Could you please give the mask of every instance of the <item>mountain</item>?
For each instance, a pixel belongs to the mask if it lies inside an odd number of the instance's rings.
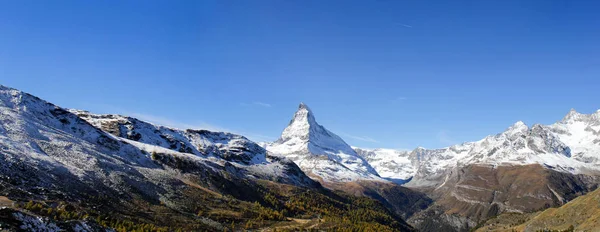
[[[257,144],[240,135],[230,133],[165,127],[123,115],[95,114],[86,111],[61,108],[32,95],[0,85],[0,207],[0,222],[8,231],[33,230],[100,231],[111,230],[203,230],[207,231],[285,229],[337,230],[342,228],[357,230],[368,228],[380,231],[412,231],[411,225],[422,231],[467,231],[491,218],[511,215],[524,222],[533,218],[534,212],[563,205],[597,188],[600,181],[600,111],[590,114],[580,114],[573,110],[561,120],[551,125],[516,123],[504,131],[475,142],[470,142],[439,149],[418,148],[411,151],[399,151],[388,149],[363,149],[350,146],[337,135],[318,124],[313,113],[307,105],[301,104],[279,139],[271,143]],[[545,220],[542,224],[526,224],[556,226]]]
[[[345,192],[357,196],[366,196],[378,200],[403,218],[407,218],[430,205],[432,200],[423,194],[401,186],[393,182],[379,176],[378,172],[368,163],[366,159],[362,156],[337,135],[317,123],[314,114],[306,104],[301,103],[290,122],[276,142],[262,144],[265,148],[275,156],[292,160],[309,176],[328,188]]]
[[[266,149],[274,154],[293,160],[302,170],[310,176],[322,182],[350,182],[360,180],[382,180],[375,169],[343,140],[338,136],[317,123],[313,113],[307,105],[301,103],[287,127],[283,131],[280,138],[275,142],[265,144]]]
[[[489,136],[477,142],[470,142],[439,149],[432,149],[418,148],[412,151],[398,151],[387,149],[380,149],[370,150],[355,148],[383,177],[405,180],[411,179],[407,186],[422,188],[438,187],[446,177],[445,172],[450,169],[473,164],[506,165],[518,165],[539,164],[554,170],[577,174],[582,173],[597,172],[600,157],[600,111],[590,115],[584,115],[571,111],[567,117],[561,121],[548,126],[537,124],[530,128],[522,122],[517,122],[502,133],[493,136]]]
[[[307,227],[319,230],[334,230],[338,228],[376,228],[383,231],[412,231],[411,227],[377,201],[330,191],[311,179],[293,161],[272,155],[259,145],[239,135],[201,130],[182,130],[155,125],[130,117],[115,115],[98,115],[78,110],[67,110],[16,89],[0,86],[0,198],[0,222],[5,230],[56,231],[101,231],[114,229],[121,231],[171,231],[179,229],[190,231],[222,231],[227,230],[277,228],[297,229]]]
[[[594,173],[598,171],[599,144],[594,144],[592,140],[600,138],[597,132],[600,128],[597,124],[599,120],[591,120],[584,122],[575,122],[571,120],[567,120],[548,126],[537,124],[530,128],[520,121],[516,123],[505,131],[494,136],[489,136],[479,141],[452,146],[448,148],[432,150],[416,150],[418,163],[418,169],[409,185],[417,187],[432,187],[442,182],[446,175],[441,173],[453,167],[465,166],[471,164],[508,165],[519,165],[538,164],[557,171],[577,174]],[[590,119],[595,119],[592,114]],[[590,137],[592,141],[587,142]],[[574,155],[573,151],[578,151]]]
[[[161,150],[175,151],[218,162],[229,162],[248,171],[247,176],[255,178],[275,180],[281,183],[292,184],[297,186],[312,187],[319,185],[306,176],[297,166],[288,160],[268,155],[264,148],[242,136],[224,132],[213,132],[205,130],[181,130],[144,122],[135,118],[118,115],[98,115],[79,110],[69,110],[92,125],[105,131],[116,137],[123,139],[149,152]]]
[[[576,198],[562,206],[557,208],[550,208],[540,212],[526,214],[512,213],[505,213],[487,221],[480,226],[476,231],[495,231],[500,232],[523,231],[527,232],[542,231],[598,231],[600,228],[600,189]]]
[[[69,110],[74,114],[85,120],[92,125],[115,136],[145,144],[149,144],[176,151],[196,155],[202,157],[211,157],[223,159],[244,164],[257,164],[266,162],[265,158],[266,152],[263,148],[242,136],[223,132],[213,132],[205,130],[181,130],[152,124],[130,117],[119,115],[97,115],[86,111],[78,110]]]
[[[418,228],[425,231],[446,230],[467,230],[482,221],[503,212],[530,212],[553,206],[559,206],[578,196],[596,188],[600,174],[600,111],[587,115],[578,113],[573,110],[562,120],[549,126],[537,124],[529,127],[522,122],[517,122],[501,133],[476,141],[439,149],[418,148],[412,151],[369,150],[354,148],[384,177],[406,180],[410,180],[404,186],[427,193],[435,202],[430,208],[413,216],[409,221]]]
[[[538,164],[522,165],[502,165],[498,166],[479,164],[472,164],[467,166],[454,168],[450,170],[441,187],[429,190],[428,195],[436,201],[426,210],[413,215],[408,221],[414,226],[423,231],[436,231],[441,229],[447,231],[468,231],[479,223],[499,214],[508,212],[527,213],[561,205],[596,188],[600,180],[597,175],[575,174],[557,171]]]

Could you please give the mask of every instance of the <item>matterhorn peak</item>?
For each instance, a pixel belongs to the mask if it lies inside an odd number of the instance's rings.
[[[290,139],[299,138],[303,140],[308,140],[311,131],[315,131],[319,126],[316,121],[312,112],[308,106],[301,102],[292,119],[288,125],[284,130],[281,136],[281,140],[286,141]]]
[[[342,139],[338,136],[316,122],[314,115],[308,106],[301,102],[298,108],[289,124],[282,133],[280,139],[270,144],[266,145],[267,150],[276,155],[283,155],[295,162],[306,172],[310,173],[317,176],[321,179],[328,181],[347,181],[361,179],[379,179],[377,172]]]
[[[305,103],[301,102],[295,114],[290,123],[290,125],[296,121],[306,123],[312,124],[316,124],[315,120],[314,115],[310,109]]]
[[[305,109],[310,110],[307,105],[303,102],[300,102],[299,107],[297,108],[301,109]]]

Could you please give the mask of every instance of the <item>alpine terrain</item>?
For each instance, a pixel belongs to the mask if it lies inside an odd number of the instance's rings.
[[[600,220],[600,188],[585,195],[578,197],[564,205],[557,208],[550,208],[540,212],[524,214],[510,213],[505,213],[491,219],[481,225],[476,231],[495,231],[499,232],[504,231],[508,232],[513,231],[598,231]]]
[[[504,212],[526,213],[561,205],[598,187],[600,172],[600,111],[587,115],[572,110],[560,121],[551,125],[543,125],[537,124],[530,127],[521,122],[516,123],[503,132],[475,142],[470,142],[441,149],[432,149],[418,148],[412,151],[396,151],[384,149],[370,150],[355,148],[357,152],[375,168],[381,176],[407,182],[404,186],[426,193],[435,200],[434,205],[410,218],[409,223],[424,231],[467,231],[486,219]]]
[[[119,115],[98,115],[78,110],[67,110],[15,89],[0,86],[0,211],[0,226],[3,230],[16,231],[221,231],[260,230],[267,228],[282,230],[295,230],[306,228],[321,230],[335,230],[343,228],[353,230],[368,228],[379,231],[412,231],[411,226],[376,200],[330,191],[311,179],[293,162],[285,158],[273,155],[257,144],[240,135],[202,130],[183,130],[156,125],[133,118]]]
[[[546,229],[600,231],[600,224],[593,215],[597,210],[598,186],[600,182],[600,111],[590,114],[580,114],[572,109],[562,120],[550,125],[516,123],[499,134],[487,136],[481,140],[438,149],[417,148],[411,151],[352,147],[341,138],[318,123],[313,112],[302,102],[277,141],[257,143],[237,134],[204,130],[170,128],[123,115],[93,113],[83,110],[62,108],[27,93],[0,85],[0,229],[7,231],[354,231],[533,231]]]

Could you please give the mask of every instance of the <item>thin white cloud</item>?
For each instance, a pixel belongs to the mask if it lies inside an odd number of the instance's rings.
[[[268,108],[272,107],[272,105],[268,103],[257,101],[255,101],[251,103],[239,103],[243,106],[256,106]]]
[[[342,137],[346,137],[352,139],[366,142],[377,143],[381,143],[377,140],[366,136],[357,136],[344,133],[339,133]]]
[[[408,28],[412,28],[413,26],[406,24],[399,24],[402,26]]]
[[[258,142],[272,142],[276,140],[277,140],[277,138],[270,136],[258,134],[250,133],[239,133],[239,134],[244,136],[253,141]]]
[[[252,103],[255,105],[265,107],[272,107],[272,105],[268,103],[260,102],[256,101]]]
[[[244,136],[253,141],[258,142],[268,142],[276,140],[274,137],[260,134],[246,132],[242,131],[234,130],[210,124],[203,122],[191,124],[189,123],[180,122],[163,117],[154,115],[138,113],[128,113],[126,115],[140,119],[140,120],[149,122],[154,124],[159,125],[181,129],[194,129],[198,130],[200,129],[219,132],[227,132]]]
[[[448,146],[456,144],[455,140],[449,136],[448,131],[443,130],[439,132],[438,131],[437,137],[440,143],[445,146]]]
[[[408,100],[408,97],[402,96],[398,96],[400,97],[397,97],[391,100],[391,103],[398,103]]]
[[[137,118],[144,121],[152,123],[158,125],[170,127],[180,129],[201,129],[218,132],[227,132],[237,134],[244,136],[253,141],[258,142],[270,142],[276,140],[276,138],[271,136],[254,133],[243,131],[235,130],[204,122],[198,122],[194,123],[182,122],[174,120],[161,116],[143,113],[135,112],[128,111],[128,110],[110,105],[100,104],[94,104],[103,108],[101,113],[105,114],[117,112],[119,114],[123,115]]]
[[[141,120],[149,122],[155,124],[170,127],[181,129],[202,129],[214,131],[229,132],[231,131],[228,129],[213,125],[203,122],[193,124],[175,121],[164,117],[154,115],[139,113],[128,113],[125,115],[137,118]]]

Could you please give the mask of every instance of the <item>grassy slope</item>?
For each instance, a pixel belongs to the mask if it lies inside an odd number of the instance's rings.
[[[558,208],[550,208],[539,213],[529,214],[503,214],[496,218],[487,221],[483,227],[476,231],[536,231],[545,229],[552,230],[563,231],[568,230],[571,225],[578,231],[600,231],[600,189],[577,198]]]
[[[178,195],[165,198],[159,202],[154,202],[139,196],[135,196],[125,201],[110,197],[80,199],[73,201],[62,199],[32,200],[25,198],[12,198],[0,197],[0,204],[31,214],[42,216],[58,223],[73,220],[91,220],[102,226],[116,229],[120,231],[131,231],[144,228],[152,228],[151,231],[174,231],[178,229],[185,231],[230,231],[275,229],[279,231],[309,229],[341,231],[413,231],[405,222],[378,202],[366,197],[357,197],[338,192],[334,192],[321,188],[304,188],[267,181],[252,181],[219,175],[215,173],[210,175],[218,183],[223,183],[222,188],[216,188],[210,184],[197,179],[195,175],[186,174],[182,178],[184,185],[180,186]]]

